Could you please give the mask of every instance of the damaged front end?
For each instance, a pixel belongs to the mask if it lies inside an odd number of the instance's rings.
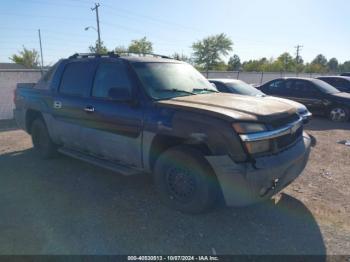
[[[257,132],[244,132],[244,126],[233,126],[238,133],[249,157],[249,161],[242,163],[234,162],[230,156],[208,156],[206,157],[217,175],[226,204],[230,206],[242,206],[268,199],[288,185],[302,172],[305,167],[308,160],[311,146],[313,142],[310,136],[303,131],[303,118],[299,117],[291,122],[284,123],[273,126],[269,126],[263,131],[262,127],[254,126],[250,126],[250,130],[257,130]]]

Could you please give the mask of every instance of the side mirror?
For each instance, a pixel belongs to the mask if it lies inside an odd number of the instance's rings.
[[[122,102],[129,102],[132,100],[132,96],[130,90],[131,89],[125,88],[110,88],[108,92],[108,97],[112,100],[114,100]]]
[[[210,82],[211,85],[216,89],[218,88],[216,86],[215,83]]]

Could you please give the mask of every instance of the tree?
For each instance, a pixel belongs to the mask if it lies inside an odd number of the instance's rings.
[[[122,46],[117,46],[115,49],[115,53],[127,53],[128,51],[126,47]]]
[[[291,55],[287,52],[285,52],[278,57],[276,62],[280,64],[282,66],[282,70],[286,72],[290,72],[294,71],[296,64],[295,66],[295,61]]]
[[[337,72],[338,70],[338,68],[339,64],[337,59],[336,58],[332,58],[328,61],[327,66],[329,71],[332,72]]]
[[[148,41],[146,37],[144,37],[138,40],[132,40],[132,41],[128,48],[128,52],[134,53],[145,54],[152,53],[153,49],[153,45],[152,42]]]
[[[325,56],[321,54],[320,54],[316,56],[309,65],[305,69],[307,73],[311,73],[315,72],[316,73],[325,73],[327,70],[327,60]]]
[[[350,61],[345,61],[344,63],[339,66],[340,67],[340,71],[343,72],[350,72]]]
[[[223,62],[220,56],[227,56],[229,51],[231,51],[233,43],[223,32],[221,34],[210,36],[192,44],[194,62],[200,67],[204,66],[207,72],[213,69],[218,65]]]
[[[9,59],[18,64],[24,65],[27,68],[37,68],[39,64],[39,56],[38,52],[34,49],[31,50],[26,48],[23,45],[23,50],[18,52],[20,53],[18,54],[13,54]]]
[[[177,60],[192,64],[192,62],[191,58],[187,56],[182,53],[182,54],[176,52],[172,55],[171,56],[172,58]]]
[[[226,68],[230,71],[236,71],[240,70],[241,66],[241,62],[239,56],[235,54],[231,57],[230,58],[228,62],[228,67]]]
[[[99,40],[97,40],[94,46],[90,46],[89,49],[91,53],[104,54],[108,53],[108,49],[107,48],[104,44],[102,40],[101,42],[101,46],[98,41]]]

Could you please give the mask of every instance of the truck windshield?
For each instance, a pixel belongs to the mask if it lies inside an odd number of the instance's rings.
[[[213,92],[217,92],[216,88],[211,85],[204,76],[201,75],[198,71],[188,64],[182,63],[173,63],[155,62],[143,63],[138,62],[134,63],[131,63],[136,72],[146,91],[152,98],[157,100],[168,99],[181,96],[186,96]]]

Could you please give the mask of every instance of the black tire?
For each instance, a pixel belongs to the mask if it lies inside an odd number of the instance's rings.
[[[331,108],[330,109],[328,113],[328,117],[331,121],[338,122],[347,122],[349,119],[349,109],[343,106],[335,106]]]
[[[53,143],[48,132],[46,125],[42,119],[40,118],[36,118],[32,124],[31,129],[32,143],[33,141],[34,148],[37,152],[41,158],[46,159],[52,158],[56,156],[57,154],[57,145]]]
[[[168,150],[161,154],[155,165],[154,176],[155,187],[164,203],[173,208],[185,213],[201,213],[210,210],[217,201],[220,195],[219,186],[215,175],[208,163],[201,152],[190,147],[182,146],[178,146]]]

